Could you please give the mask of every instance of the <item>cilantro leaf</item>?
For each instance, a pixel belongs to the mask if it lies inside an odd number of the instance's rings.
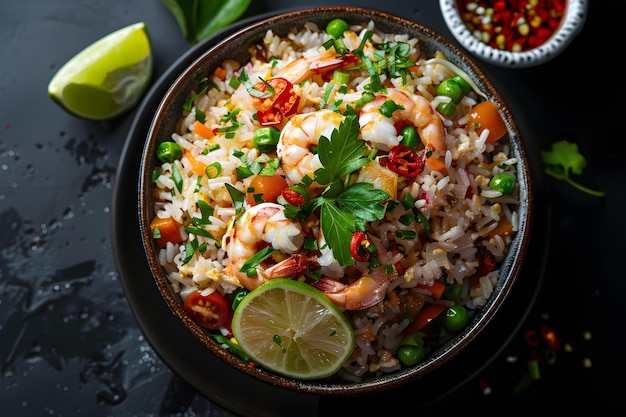
[[[545,165],[545,173],[557,179],[565,181],[572,186],[592,196],[603,197],[606,193],[589,188],[582,185],[570,178],[570,172],[577,175],[581,175],[587,163],[586,159],[579,152],[578,146],[565,140],[553,143],[551,151],[541,151],[541,158]]]
[[[316,181],[322,184],[328,184],[368,164],[371,160],[363,156],[366,150],[366,146],[364,141],[358,139],[359,131],[359,125],[355,115],[348,115],[340,125],[338,129],[333,130],[330,140],[324,136],[320,137],[318,145],[318,154],[323,167],[315,171]]]

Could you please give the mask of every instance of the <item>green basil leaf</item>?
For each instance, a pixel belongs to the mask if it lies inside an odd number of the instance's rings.
[[[174,16],[187,42],[193,45],[222,28],[227,26],[242,16],[249,7],[251,0],[173,0],[161,0]]]

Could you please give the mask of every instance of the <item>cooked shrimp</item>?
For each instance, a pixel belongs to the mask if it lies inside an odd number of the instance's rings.
[[[374,272],[368,275],[364,275],[350,284],[344,284],[328,277],[324,277],[312,283],[312,286],[323,292],[333,303],[343,310],[360,310],[369,308],[383,301],[390,282],[396,276],[386,274],[383,272]]]
[[[324,136],[330,140],[332,131],[339,127],[345,116],[330,110],[325,109],[320,111],[298,114],[292,117],[282,129],[277,147],[277,155],[282,161],[282,167],[289,181],[293,184],[299,183],[307,173],[312,179],[315,170],[322,167],[319,156],[311,151],[312,147],[317,146],[320,136]]]
[[[408,121],[414,124],[423,144],[431,150],[442,151],[446,150],[445,132],[442,121],[437,115],[426,98],[419,95],[411,94],[403,90],[395,88],[389,88],[387,94],[378,95],[375,99],[362,107],[359,117],[360,130],[363,139],[369,142],[375,147],[382,150],[390,150],[401,142],[401,137],[397,135],[395,124],[401,121]],[[399,108],[393,112],[390,118],[380,113],[379,108],[387,100],[391,100],[403,109]]]
[[[235,276],[243,286],[250,290],[252,290],[269,279],[294,277],[303,272],[306,267],[306,259],[296,254],[303,244],[304,238],[300,225],[287,218],[284,213],[284,207],[274,203],[261,203],[248,209],[238,218],[230,223],[227,231],[223,239],[223,245],[228,255],[229,262],[225,269],[225,273],[231,276]],[[261,249],[264,243],[269,244],[275,249],[289,256],[287,259],[265,270],[257,266],[257,274],[253,276],[248,276],[247,271],[241,271],[244,264]]]
[[[320,74],[335,70],[346,66],[357,61],[357,56],[350,53],[342,54],[329,52],[318,55],[307,57],[303,57],[290,62],[276,73],[276,76],[285,78],[294,84],[298,84],[313,75]]]

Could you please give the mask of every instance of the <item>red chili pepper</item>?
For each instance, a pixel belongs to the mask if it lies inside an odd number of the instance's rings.
[[[488,249],[484,248],[479,248],[479,265],[478,269],[480,273],[484,275],[495,270],[496,266],[495,258],[492,253]]]
[[[540,341],[537,332],[534,330],[529,330],[525,333],[524,337],[527,344],[533,347],[537,347],[539,345]]]
[[[283,114],[282,114],[277,107],[273,107],[264,112],[257,111],[257,116],[259,123],[263,126],[270,126],[277,125],[281,123],[283,118]]]
[[[361,231],[357,231],[352,234],[350,245],[350,251],[352,256],[356,261],[361,262],[368,262],[371,255],[366,249],[371,243],[368,238],[365,232]]]
[[[400,175],[410,178],[414,178],[422,172],[424,168],[425,160],[417,152],[402,144],[400,144],[393,147],[386,158],[381,158],[380,163],[394,172]]]
[[[551,327],[547,325],[543,325],[541,328],[541,334],[544,340],[548,346],[555,350],[560,350],[560,341],[558,337],[555,333],[551,328]]]
[[[261,125],[266,126],[276,125],[281,123],[284,117],[291,115],[297,111],[300,98],[296,93],[292,83],[286,79],[280,77],[276,77],[264,82],[259,82],[255,84],[255,89],[264,92],[268,89],[268,84],[275,90],[272,96],[263,98],[253,97],[253,103],[257,111],[257,116]]]

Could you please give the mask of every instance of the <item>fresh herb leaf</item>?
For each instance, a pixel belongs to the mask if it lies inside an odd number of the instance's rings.
[[[382,219],[385,213],[385,206],[379,203],[389,197],[389,194],[382,190],[378,189],[374,189],[371,183],[360,182],[347,187],[344,191],[339,194],[335,200],[338,206],[352,213],[358,218],[366,221],[373,222]]]
[[[371,160],[363,156],[366,150],[366,146],[365,141],[358,139],[359,129],[359,125],[355,115],[348,115],[340,125],[338,129],[333,130],[330,140],[324,136],[320,137],[318,145],[318,152],[323,168],[318,169],[315,173],[316,181],[321,184],[328,184],[368,164]]]
[[[180,194],[181,192],[182,194],[183,184],[183,178],[181,173],[176,164],[172,164],[172,179],[175,184],[176,188]]]
[[[315,171],[315,179],[318,183],[328,185],[321,195],[307,202],[301,206],[299,216],[305,218],[318,209],[320,210],[320,221],[323,235],[335,258],[342,265],[354,265],[355,261],[350,252],[350,242],[353,232],[364,228],[365,222],[383,219],[386,205],[380,204],[390,197],[386,192],[376,189],[369,183],[356,183],[344,188],[342,177],[346,176],[372,161],[364,156],[367,150],[365,143],[359,136],[359,129],[355,114],[348,114],[338,128],[331,133],[331,141],[322,136],[319,141],[319,156],[323,167]],[[306,188],[311,181],[308,177],[300,185]]]
[[[266,246],[248,259],[242,266],[239,271],[245,273],[249,276],[253,276],[257,275],[256,268],[259,264],[272,255],[276,250],[271,246]]]
[[[332,250],[334,256],[341,266],[354,265],[355,261],[351,254],[349,243],[353,233],[356,229],[354,215],[349,211],[339,209],[332,201],[322,201],[320,216],[320,221],[325,239]]]
[[[245,194],[230,184],[226,183],[225,186],[233,202],[233,206],[235,207],[236,213],[237,215],[241,214],[245,210],[244,205],[245,198]]]
[[[551,151],[542,151],[541,156],[545,166],[545,172],[556,179],[563,180],[572,186],[588,194],[598,197],[603,197],[605,193],[582,185],[574,180],[570,176],[570,172],[577,175],[581,175],[587,163],[586,159],[579,153],[578,147],[575,143],[571,143],[565,140],[553,143]]]
[[[193,45],[220,29],[230,24],[243,15],[250,5],[251,0],[231,0],[213,1],[191,0],[162,0],[162,2],[170,11],[174,16],[181,29],[183,36],[188,43]]]
[[[246,89],[246,90],[251,96],[259,98],[264,98],[273,97],[275,93],[275,89],[266,81],[262,79],[259,79],[267,86],[265,91],[258,90],[252,83],[244,67],[243,68],[238,79],[240,83],[242,83]]]
[[[198,243],[197,239],[193,239],[188,241],[185,245],[185,257],[182,263],[184,265],[186,265],[192,258],[195,252],[198,247]]]

